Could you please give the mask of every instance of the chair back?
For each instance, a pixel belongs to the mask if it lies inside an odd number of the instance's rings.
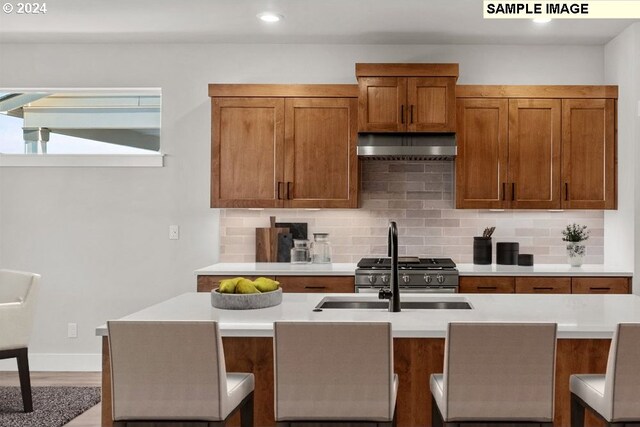
[[[393,360],[392,329],[390,323],[342,322],[276,322],[274,326],[275,400],[275,417],[277,421],[296,420],[359,420],[388,421],[393,418],[394,409]]]
[[[612,403],[609,407],[613,410],[609,418],[615,421],[635,421],[640,420],[640,323],[623,323],[618,325],[611,344],[608,360],[605,383],[605,400]]]
[[[226,413],[227,397],[226,371],[222,343],[217,322],[211,321],[131,321],[108,321],[109,346],[111,366],[112,412],[113,420],[220,420],[220,414]]]
[[[444,376],[444,395],[445,407],[441,409],[446,421],[521,421],[548,422],[554,419],[554,386],[557,326],[553,323],[449,323],[445,347]]]
[[[35,307],[39,291],[40,275],[32,273],[9,270],[0,270],[0,350],[23,348],[27,347],[32,330],[35,316]]]

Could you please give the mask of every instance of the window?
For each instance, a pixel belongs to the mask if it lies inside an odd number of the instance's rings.
[[[0,165],[7,166],[162,166],[162,156],[160,152],[161,94],[160,89],[95,89],[73,90],[65,89],[39,90],[0,90]]]

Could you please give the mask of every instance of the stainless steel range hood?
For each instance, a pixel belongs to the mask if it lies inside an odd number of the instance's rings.
[[[366,160],[454,160],[457,153],[456,140],[455,134],[409,134],[405,133],[399,134],[375,134],[361,133],[358,137],[357,153],[359,158]]]

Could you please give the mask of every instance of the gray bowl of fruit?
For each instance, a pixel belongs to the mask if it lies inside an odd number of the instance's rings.
[[[282,302],[282,290],[279,286],[279,282],[261,276],[253,281],[241,277],[237,277],[232,279],[225,279],[220,282],[220,287],[211,291],[211,303],[213,307],[222,309],[237,310],[257,309],[270,307],[278,305]]]

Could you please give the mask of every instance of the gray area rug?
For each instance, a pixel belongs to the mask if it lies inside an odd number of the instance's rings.
[[[20,387],[0,387],[0,427],[60,427],[101,401],[100,387],[32,387],[33,406],[34,410],[32,413],[24,413],[22,403]]]

